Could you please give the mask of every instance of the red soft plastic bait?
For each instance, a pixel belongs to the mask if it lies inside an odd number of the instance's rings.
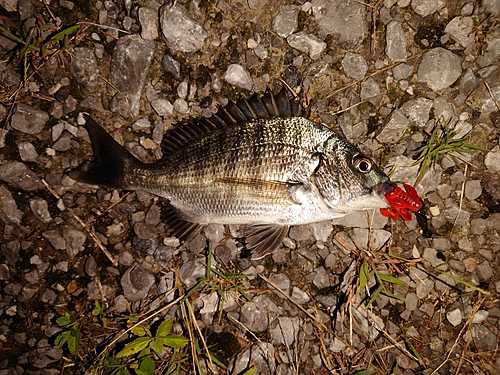
[[[396,187],[390,192],[385,195],[386,200],[390,204],[391,208],[381,208],[380,211],[383,216],[389,217],[395,219],[400,217],[404,220],[409,221],[412,219],[412,215],[408,210],[416,212],[422,207],[422,202],[419,197],[417,192],[411,185],[403,184],[405,191],[398,187]]]

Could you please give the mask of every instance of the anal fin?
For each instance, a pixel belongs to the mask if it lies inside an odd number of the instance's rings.
[[[181,212],[171,205],[169,201],[165,199],[160,199],[161,220],[165,225],[167,229],[167,234],[175,237],[179,239],[183,243],[188,241],[192,239],[198,235],[202,228],[202,225],[184,220],[183,221]]]
[[[258,224],[245,227],[246,247],[251,253],[251,260],[257,260],[262,258],[274,251],[281,243],[283,239],[287,234],[290,226],[273,224]]]

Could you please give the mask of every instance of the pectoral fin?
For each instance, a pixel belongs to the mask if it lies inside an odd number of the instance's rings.
[[[246,247],[251,253],[251,260],[257,260],[262,258],[276,249],[281,243],[283,239],[287,234],[290,226],[285,226],[273,224],[260,224],[249,226],[245,229],[246,243]]]

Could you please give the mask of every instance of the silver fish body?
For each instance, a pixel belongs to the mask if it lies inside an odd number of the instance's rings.
[[[84,163],[77,169],[70,172],[70,176],[79,181],[129,190],[143,190],[168,199],[170,212],[166,219],[175,236],[190,237],[199,230],[200,225],[212,223],[227,224],[247,224],[246,240],[254,258],[260,258],[274,249],[281,241],[290,225],[313,223],[340,217],[355,211],[388,206],[384,196],[395,186],[373,161],[351,144],[324,125],[293,114],[302,114],[282,90],[276,97],[267,93],[263,100],[255,96],[251,100],[237,103],[222,110],[212,119],[193,120],[178,127],[166,134],[162,144],[163,158],[154,164],[145,164],[134,158],[94,121],[87,116],[87,125],[94,147],[95,161]],[[257,113],[260,104],[268,106],[266,118]]]

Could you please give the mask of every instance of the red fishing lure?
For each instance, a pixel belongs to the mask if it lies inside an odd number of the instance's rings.
[[[386,200],[390,204],[391,208],[381,208],[380,211],[383,216],[389,217],[395,219],[399,217],[409,222],[412,218],[411,214],[408,210],[416,212],[422,207],[422,202],[419,197],[417,191],[410,185],[404,183],[403,185],[406,191],[404,191],[398,187],[394,188],[392,191],[385,195]]]

